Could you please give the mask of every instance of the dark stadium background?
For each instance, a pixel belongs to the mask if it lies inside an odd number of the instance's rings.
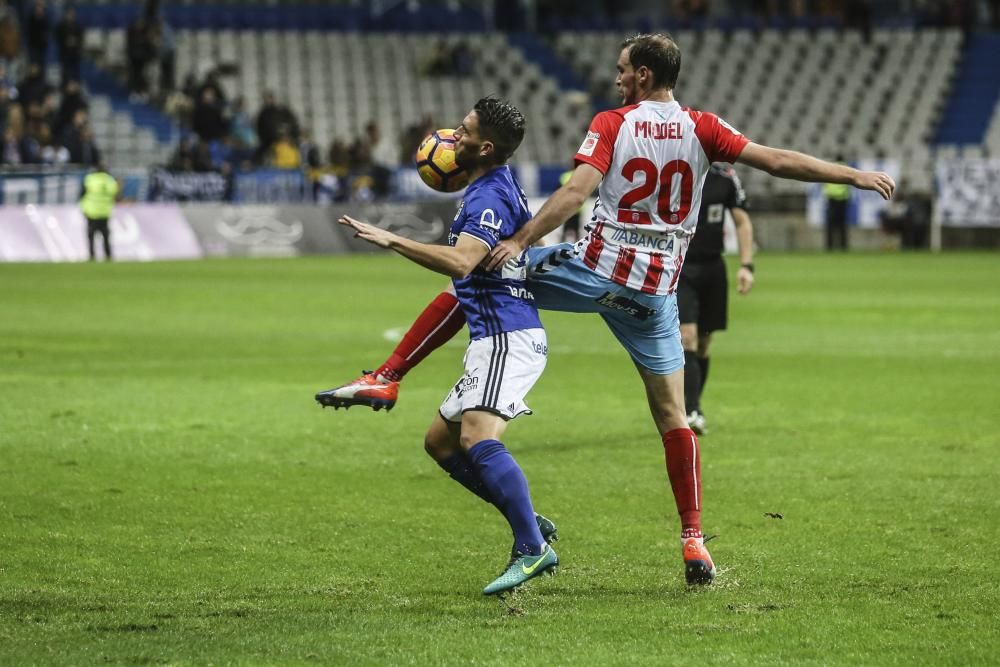
[[[229,243],[240,255],[339,251],[332,246],[289,242],[300,218],[334,219],[345,207],[379,205],[382,217],[409,226],[422,214],[447,220],[436,194],[422,185],[412,169],[412,150],[429,129],[454,126],[478,96],[504,95],[525,111],[529,131],[513,163],[535,206],[558,185],[594,111],[614,106],[614,61],[621,38],[636,31],[667,30],[676,37],[685,58],[676,94],[682,104],[716,112],[755,141],[889,171],[898,180],[898,196],[888,209],[875,198],[853,194],[849,209],[853,248],[996,246],[1000,208],[995,195],[1000,177],[1000,73],[1000,2],[754,0],[439,2],[89,2],[6,0],[0,10],[0,201],[7,259],[83,259],[75,205],[83,172],[102,158],[123,184],[127,201],[112,222],[122,258],[188,257],[231,252],[220,243],[168,248],[153,239],[137,250],[161,208],[149,209],[148,202],[179,202],[168,217],[199,232],[205,205],[238,204],[226,212],[230,242],[263,223],[276,231],[254,236],[274,243]],[[739,168],[753,207],[758,246],[768,250],[819,248],[825,201],[820,189]],[[50,214],[66,238],[35,239],[31,218]],[[324,208],[299,214],[298,206]]]

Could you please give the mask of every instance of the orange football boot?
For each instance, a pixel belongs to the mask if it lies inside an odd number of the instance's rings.
[[[683,557],[685,565],[685,572],[686,580],[689,585],[704,585],[712,583],[716,574],[716,568],[707,549],[704,545],[703,538],[691,537],[683,540]]]
[[[393,408],[397,400],[400,382],[388,381],[376,375],[371,371],[363,371],[362,375],[352,382],[332,389],[320,392],[315,395],[315,400],[324,407],[330,406],[336,409],[342,407],[346,409],[354,405],[366,405],[377,411],[384,408],[387,412]]]

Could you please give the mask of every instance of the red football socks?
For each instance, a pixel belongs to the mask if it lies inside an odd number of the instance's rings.
[[[681,518],[682,538],[702,537],[700,520],[701,508],[701,486],[699,449],[695,433],[689,428],[671,430],[663,435],[663,441],[668,475],[675,499],[676,505]]]
[[[388,359],[379,368],[376,373],[390,381],[400,381],[410,369],[419,364],[426,356],[449,340],[465,326],[465,318],[455,294],[446,291],[439,294],[416,319]]]

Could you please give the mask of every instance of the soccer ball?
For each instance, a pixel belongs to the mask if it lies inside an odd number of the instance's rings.
[[[468,185],[469,177],[468,172],[456,164],[454,149],[455,145],[454,130],[450,129],[439,129],[425,137],[416,151],[415,160],[418,173],[425,184],[436,191],[449,193],[458,191]]]

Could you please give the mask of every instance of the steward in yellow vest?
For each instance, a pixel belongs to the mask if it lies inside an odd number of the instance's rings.
[[[87,230],[89,255],[91,261],[95,261],[95,253],[94,242],[96,234],[101,234],[103,241],[105,261],[112,261],[110,239],[109,220],[120,191],[119,183],[109,174],[103,165],[98,165],[96,170],[86,175],[83,184],[83,191],[80,201],[80,208],[89,225]]]

